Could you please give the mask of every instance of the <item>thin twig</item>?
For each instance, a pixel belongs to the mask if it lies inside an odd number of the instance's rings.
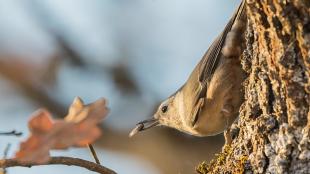
[[[5,149],[4,148],[3,159],[6,159],[8,155],[9,151],[11,147],[11,143],[8,143]]]
[[[88,147],[91,153],[97,164],[100,164],[100,161],[93,146],[91,145],[93,144],[88,144]]]
[[[8,155],[11,145],[9,142],[4,150],[3,157],[3,159],[6,159]],[[7,172],[6,168],[2,168],[1,174],[6,174]]]
[[[9,136],[21,136],[22,134],[22,132],[18,132],[15,130],[11,130],[13,131],[5,132],[0,132],[0,135]]]
[[[60,157],[51,157],[48,163],[42,164],[38,164],[26,162],[22,162],[15,159],[4,159],[0,160],[0,168],[19,167],[28,167],[44,165],[60,165],[77,166],[82,167],[91,171],[93,171],[102,174],[117,174],[114,171],[101,165],[97,164],[96,163],[81,159],[77,158],[69,157],[58,156]]]

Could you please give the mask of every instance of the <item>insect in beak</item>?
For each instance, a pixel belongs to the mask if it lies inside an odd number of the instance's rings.
[[[138,123],[137,123],[135,128],[130,132],[129,137],[131,137],[135,135],[139,132],[143,131],[156,126],[159,125],[159,120],[155,118],[150,118],[152,119],[145,120]]]

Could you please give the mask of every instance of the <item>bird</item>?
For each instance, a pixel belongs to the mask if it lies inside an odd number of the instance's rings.
[[[202,58],[196,66],[185,83],[174,93],[161,103],[152,118],[139,122],[129,135],[131,137],[140,132],[156,126],[167,126],[188,134],[200,137],[211,136],[224,132],[225,140],[227,144],[231,144],[230,127],[239,115],[239,109],[244,99],[242,84],[245,78],[245,73],[240,62],[245,45],[245,41],[244,37],[247,24],[246,11],[246,1],[242,0],[239,6],[219,36],[215,39]]]

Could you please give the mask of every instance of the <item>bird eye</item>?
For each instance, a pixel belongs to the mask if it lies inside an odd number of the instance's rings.
[[[168,109],[168,105],[167,107],[166,105],[162,107],[161,110],[163,113],[166,113]]]

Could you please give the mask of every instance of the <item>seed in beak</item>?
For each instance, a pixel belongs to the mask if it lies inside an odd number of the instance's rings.
[[[138,133],[139,132],[140,132],[153,127],[158,125],[159,123],[158,119],[154,118],[151,119],[150,119],[143,121],[139,122],[134,129],[130,132],[129,137],[131,137]]]
[[[143,130],[144,126],[144,125],[140,123],[141,124],[138,123],[134,129],[130,132],[129,136],[130,138],[137,134],[139,132]]]

